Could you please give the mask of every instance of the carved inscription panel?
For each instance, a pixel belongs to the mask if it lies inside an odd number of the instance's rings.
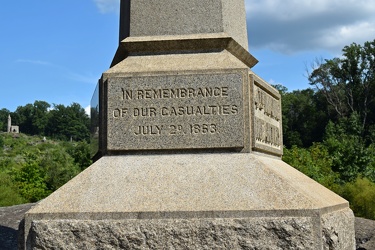
[[[108,79],[107,134],[107,144],[109,150],[175,149],[202,148],[242,148],[244,144],[243,95],[243,75],[239,73],[228,73],[224,74],[177,75],[167,76],[145,76],[112,78]]]
[[[254,150],[272,153],[276,155],[282,155],[282,128],[281,103],[280,96],[277,91],[270,87],[266,82],[255,76],[253,76],[254,81],[253,92],[253,107],[254,111],[253,124],[253,129],[254,133],[253,140]]]

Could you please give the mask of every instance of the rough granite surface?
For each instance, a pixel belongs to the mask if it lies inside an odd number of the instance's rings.
[[[28,210],[36,204],[34,202],[29,204],[25,204],[6,207],[0,207],[0,249],[15,250],[17,249],[17,243],[18,225],[20,221]],[[356,250],[371,250],[375,249],[375,221],[367,219],[356,217],[355,220],[355,228]]]
[[[314,230],[311,225],[311,218],[280,218],[212,219],[202,219],[154,220],[98,221],[78,221],[74,220],[60,221],[35,221],[32,227],[31,240],[35,249],[255,249],[272,249],[276,250],[289,249],[316,249],[314,244],[313,237]]]
[[[333,249],[353,249],[355,245],[355,240],[354,219],[352,211],[349,209],[344,210],[333,213],[324,214],[321,219],[322,227],[323,248],[328,250]]]

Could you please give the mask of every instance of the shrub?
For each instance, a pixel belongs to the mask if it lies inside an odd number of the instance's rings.
[[[1,174],[0,172],[0,206],[7,206],[25,203],[27,201],[19,194],[18,190],[13,183],[12,179],[11,178],[8,174],[2,172]]]
[[[358,177],[355,181],[350,183],[346,183],[343,187],[343,191],[342,196],[347,199],[350,203],[350,205],[356,216],[360,217],[364,217],[370,219],[375,219],[375,183],[371,182],[370,180],[366,178]]]

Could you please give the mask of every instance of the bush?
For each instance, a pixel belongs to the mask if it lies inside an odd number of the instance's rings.
[[[8,174],[4,173],[0,173],[0,206],[8,206],[25,203],[26,201],[19,193],[17,188],[13,183],[12,179]]]
[[[318,143],[314,143],[309,149],[299,148],[294,146],[290,149],[284,149],[283,160],[287,163],[311,178],[328,188],[333,189],[337,188],[339,180],[339,175],[331,170],[332,160],[329,155],[327,149],[322,144]]]
[[[2,151],[4,146],[4,140],[2,136],[0,136],[0,151]]]
[[[375,183],[371,182],[370,180],[366,178],[358,177],[355,181],[350,183],[346,183],[343,187],[342,196],[350,202],[350,205],[356,216],[360,217],[364,217],[370,219],[375,219]]]
[[[63,147],[59,146],[55,146],[46,151],[41,154],[39,162],[39,167],[44,173],[45,182],[48,188],[51,192],[54,191],[70,180],[72,178],[77,175],[80,171],[78,167],[74,162],[74,159],[67,153]]]
[[[12,174],[15,186],[17,187],[19,192],[23,198],[29,202],[35,202],[46,197],[51,193],[47,187],[45,173],[39,166],[35,155],[28,154],[26,163],[18,170],[13,170]]]

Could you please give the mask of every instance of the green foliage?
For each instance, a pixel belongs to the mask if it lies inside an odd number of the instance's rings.
[[[12,119],[12,123],[19,125],[21,132],[31,135],[47,135],[54,138],[64,140],[70,140],[71,138],[77,141],[84,140],[89,141],[89,136],[90,120],[84,109],[79,104],[74,103],[69,106],[59,105],[54,105],[51,110],[51,105],[43,101],[35,101],[34,104],[28,104],[24,106],[19,106],[14,113],[11,113]],[[2,117],[6,114],[6,122],[9,112],[6,110],[0,110],[0,118],[5,121]]]
[[[28,104],[24,106],[19,106],[15,112],[15,114],[12,114],[13,119],[20,127],[23,132],[32,135],[38,134],[43,135],[45,131],[46,126],[49,119],[48,114],[48,110],[51,106],[47,102],[41,101],[35,101],[34,104]]]
[[[64,146],[69,154],[69,155],[73,157],[74,161],[79,167],[81,171],[83,170],[92,164],[91,156],[90,151],[91,150],[90,145],[85,141],[78,141],[80,142],[68,143],[64,143]]]
[[[4,108],[0,110],[0,132],[7,132],[7,128],[8,116],[10,113],[10,111]]]
[[[342,118],[338,124],[329,123],[326,129],[326,136],[324,143],[333,161],[332,167],[333,171],[339,173],[342,181],[346,182],[355,180],[359,174],[363,174],[367,175],[366,172],[374,160],[374,154],[365,144],[364,140],[361,135],[363,130],[360,124],[359,117],[355,112],[348,118]]]
[[[65,149],[59,146],[55,146],[47,150],[40,156],[39,167],[41,169],[44,171],[45,182],[49,190],[55,190],[64,184],[68,181],[73,177],[79,173],[79,169],[77,165],[75,165],[74,160],[65,150]]]
[[[64,184],[80,172],[80,170],[85,168],[92,162],[87,157],[88,145],[85,141],[72,143],[68,142],[50,141],[51,140],[44,141],[41,137],[35,136],[27,136],[23,134],[16,136],[4,132],[0,137],[4,143],[4,147],[0,151],[0,205],[12,205],[27,202],[35,202],[45,197]]]
[[[366,149],[369,160],[369,161],[364,170],[362,174],[364,176],[370,180],[375,183],[375,143],[373,143]]]
[[[283,123],[284,156],[283,160],[312,178],[349,200],[356,215],[374,219],[375,201],[374,193],[375,177],[375,40],[359,45],[354,43],[344,47],[342,57],[317,61],[308,77],[311,85],[315,87],[314,91],[309,89],[290,92],[280,86],[274,86],[281,91],[282,99]]]
[[[79,104],[75,103],[69,106],[60,105],[56,105],[51,109],[51,105],[43,101],[36,101],[32,104],[28,104],[24,106],[19,106],[15,112],[11,113],[5,109],[0,109],[0,126],[5,132],[8,120],[9,113],[12,118],[12,124],[19,125],[21,131],[33,136],[28,136],[25,134],[18,134],[0,133],[0,206],[13,205],[26,202],[35,202],[45,197],[54,191],[91,164],[89,141],[89,119],[84,110]],[[64,141],[46,141],[41,138],[47,136],[63,140]],[[75,142],[69,142],[72,138]]]
[[[363,217],[375,220],[375,183],[366,178],[362,178],[358,177],[354,182],[350,182],[345,184],[342,189],[342,196],[350,201],[350,205],[356,216]]]
[[[14,183],[10,175],[4,172],[0,172],[0,207],[3,206],[8,206],[17,204],[21,204],[27,201],[22,197]]]
[[[15,169],[12,173],[15,185],[18,189],[22,197],[26,200],[30,202],[35,202],[47,196],[51,192],[47,188],[45,171],[39,166],[37,160],[37,156],[29,153],[26,157],[26,163],[19,169]]]
[[[339,181],[339,175],[331,169],[332,163],[332,159],[329,154],[327,149],[320,143],[314,143],[309,149],[299,148],[294,146],[290,149],[284,149],[284,153],[283,160],[287,163],[300,171],[306,175],[320,183],[328,188],[333,189],[337,188],[337,184]]]
[[[351,168],[346,169],[345,167],[338,171],[333,171],[336,156],[329,153],[325,145],[321,143],[316,143],[308,149],[294,147],[284,150],[283,160],[305,174],[348,200],[352,209],[357,216],[363,217],[371,219],[375,219],[375,182],[369,178],[363,177],[361,173],[357,172],[356,177],[350,181],[343,179],[343,172],[351,172]],[[375,170],[375,154],[372,154],[372,162],[369,164],[364,172],[373,179]],[[370,150],[374,150],[373,145]]]
[[[330,105],[332,111],[340,118],[349,118],[354,112],[358,115],[364,134],[369,134],[369,128],[375,123],[375,40],[371,42],[367,42],[362,46],[355,43],[344,47],[342,57],[328,60],[318,63],[317,67],[313,71],[309,76],[310,83],[314,86],[325,96],[327,101]]]
[[[283,137],[284,145],[289,148],[294,145],[301,147],[309,147],[315,142],[321,141],[323,136],[324,128],[328,121],[325,101],[322,96],[310,89],[299,90],[288,93],[283,92],[282,99],[283,127]]]
[[[84,109],[77,103],[73,103],[72,105],[66,107],[63,105],[54,105],[53,109],[50,112],[50,117],[49,121],[47,125],[46,134],[52,137],[62,140],[68,140],[72,139],[76,141],[84,140],[89,141],[90,135],[90,121]]]

